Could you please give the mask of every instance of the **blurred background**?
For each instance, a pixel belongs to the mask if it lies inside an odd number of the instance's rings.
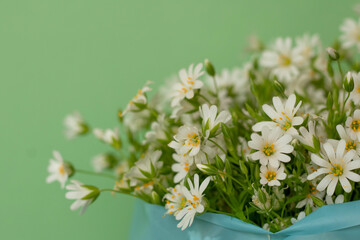
[[[133,1],[111,0],[98,1],[92,0],[33,0],[29,1],[11,0],[1,0],[0,5],[0,185],[0,233],[1,239],[126,239],[131,222],[134,198],[104,194],[93,204],[83,216],[69,210],[71,201],[64,198],[65,191],[61,189],[58,183],[46,184],[48,162],[54,149],[59,150],[65,159],[71,161],[79,168],[91,170],[90,160],[96,155],[110,149],[91,136],[68,141],[63,134],[63,118],[74,110],[79,110],[92,127],[111,128],[117,125],[117,109],[123,108],[148,79],[153,81],[155,90],[167,78],[182,68],[209,58],[217,69],[242,66],[249,55],[244,51],[249,34],[256,34],[267,43],[279,36],[296,36],[305,33],[318,33],[325,44],[331,44],[339,32],[339,27],[345,17],[357,17],[352,9],[356,1],[316,0],[289,1],[285,0],[271,1],[187,1]],[[94,184],[104,187],[113,187],[113,181],[79,174],[76,178],[87,184]]]

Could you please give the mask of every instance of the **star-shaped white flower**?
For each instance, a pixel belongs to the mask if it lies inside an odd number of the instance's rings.
[[[176,220],[182,220],[178,223],[177,227],[183,230],[192,225],[192,223],[196,214],[204,212],[205,208],[204,194],[203,193],[207,187],[210,181],[210,177],[208,177],[199,185],[199,178],[198,174],[194,174],[194,185],[189,178],[188,182],[190,189],[189,191],[186,187],[182,187],[182,191],[186,198],[187,202],[186,206],[176,215]]]
[[[50,163],[48,167],[48,171],[50,175],[47,177],[46,182],[49,183],[56,181],[60,182],[62,188],[64,188],[67,180],[72,171],[69,167],[65,164],[61,155],[58,151],[53,151],[53,153],[54,159],[50,159]]]
[[[262,185],[266,185],[267,184],[270,186],[280,186],[281,184],[279,180],[283,180],[286,178],[286,174],[284,172],[285,169],[284,166],[280,166],[279,168],[274,168],[270,166],[262,165],[260,168],[260,178],[261,176],[260,182]]]
[[[286,134],[284,135],[279,127],[275,128],[271,130],[265,126],[261,131],[262,135],[261,136],[255,133],[251,134],[251,141],[248,142],[249,147],[257,151],[251,154],[250,157],[253,160],[259,160],[262,165],[266,165],[269,163],[273,168],[278,168],[281,162],[288,162],[292,159],[287,154],[292,152],[294,148],[289,143],[292,139],[291,135]]]
[[[311,154],[311,160],[317,165],[321,167],[314,172],[310,174],[307,178],[308,180],[312,180],[320,176],[325,175],[317,186],[318,191],[323,191],[327,188],[327,195],[332,196],[335,190],[338,181],[340,181],[341,185],[345,192],[351,192],[352,188],[349,180],[356,182],[360,182],[360,175],[357,174],[351,171],[360,168],[360,160],[354,160],[356,153],[354,150],[346,151],[346,144],[345,140],[340,140],[335,151],[333,146],[328,142],[323,145],[324,150],[325,154],[321,157],[315,154]]]
[[[283,39],[278,37],[275,42],[274,46],[269,50],[264,51],[260,59],[259,63],[264,67],[271,69],[271,74],[277,76],[279,80],[283,80],[289,82],[294,80],[299,74],[299,65],[303,60],[302,56],[297,49],[292,48],[292,43],[291,38],[287,38]]]
[[[295,116],[301,104],[301,100],[295,107],[296,102],[296,98],[295,93],[289,96],[284,105],[279,97],[273,97],[273,103],[274,107],[268,106],[270,105],[264,104],[262,107],[264,111],[273,121],[266,121],[260,122],[254,125],[253,128],[254,131],[260,131],[265,126],[270,128],[274,128],[278,126],[285,132],[293,136],[298,135],[297,131],[294,127],[302,124],[303,118],[299,116]]]
[[[344,25],[341,25],[340,29],[343,34],[340,37],[341,42],[343,47],[346,48],[350,48],[354,46],[356,46],[360,51],[360,19],[356,22],[355,20],[351,19],[346,19],[343,24]]]
[[[185,98],[189,99],[193,98],[194,94],[194,90],[199,89],[203,86],[203,82],[199,80],[199,76],[200,77],[205,73],[202,71],[203,65],[204,64],[200,63],[196,65],[195,70],[192,63],[188,70],[182,69],[179,71],[179,75],[180,79],[181,82],[175,83],[174,88],[174,92],[172,95],[173,98],[171,102],[171,106],[174,107],[179,105],[181,101]]]

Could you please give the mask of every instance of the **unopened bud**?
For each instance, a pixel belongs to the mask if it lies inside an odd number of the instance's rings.
[[[352,92],[354,88],[354,80],[351,72],[348,72],[346,75],[346,76],[344,80],[344,85],[343,83],[344,89],[348,92]]]
[[[206,71],[210,76],[214,77],[215,75],[215,69],[211,62],[207,59],[205,59],[205,65]]]
[[[274,79],[273,84],[273,85],[276,90],[277,91],[281,94],[284,94],[285,88],[283,84],[281,83],[276,79]]]
[[[340,56],[338,52],[338,51],[333,48],[330,48],[330,47],[326,49],[329,57],[331,60],[336,61],[338,60]]]

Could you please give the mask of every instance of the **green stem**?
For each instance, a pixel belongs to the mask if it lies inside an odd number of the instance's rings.
[[[218,91],[219,93],[218,88],[215,76],[213,76],[213,80],[215,88],[216,94],[218,97]]]
[[[227,153],[219,144],[212,140],[210,138],[209,141],[216,145],[220,150],[222,150],[223,153],[227,154]]]
[[[153,179],[154,182],[166,193],[170,192],[156,179]]]
[[[85,170],[77,169],[74,171],[80,173],[85,174],[97,176],[100,176],[110,178],[113,180],[115,180],[115,177],[112,175],[104,173],[99,173]]]
[[[338,59],[337,62],[340,74],[341,74],[341,83],[343,81],[343,77],[344,77],[340,62]]]
[[[345,107],[346,103],[350,96],[350,93],[348,93],[346,99],[343,100],[342,113],[346,112],[345,111]],[[345,98],[345,93],[344,96],[343,98]]]
[[[202,98],[208,103],[211,105],[211,103],[206,97],[199,93],[198,96]]]

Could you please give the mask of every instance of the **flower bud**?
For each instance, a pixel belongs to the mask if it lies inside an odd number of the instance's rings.
[[[207,59],[205,59],[205,65],[206,71],[210,76],[214,77],[216,73],[215,74],[215,69],[211,62]]]
[[[318,207],[321,207],[326,204],[320,199],[312,195],[311,196],[311,197],[313,201]]]
[[[196,164],[197,168],[202,172],[208,175],[215,175],[217,172],[217,170],[213,167],[209,165],[201,164]]]
[[[330,59],[334,61],[335,61],[339,60],[340,54],[339,56],[338,50],[337,52],[334,48],[330,48],[330,47],[326,49],[327,52]]]
[[[277,91],[281,94],[284,94],[285,88],[282,83],[281,83],[276,79],[274,79],[273,84],[274,87],[276,91]]]
[[[154,204],[160,204],[161,203],[160,198],[160,197],[157,192],[153,191],[152,190],[151,196],[153,205]]]
[[[346,91],[348,92],[352,92],[354,88],[354,81],[352,75],[351,71],[350,73],[349,71],[346,75],[346,77],[345,77],[343,86]]]
[[[239,166],[242,173],[246,176],[248,175],[248,170],[243,160],[242,162],[240,159],[239,164]]]

